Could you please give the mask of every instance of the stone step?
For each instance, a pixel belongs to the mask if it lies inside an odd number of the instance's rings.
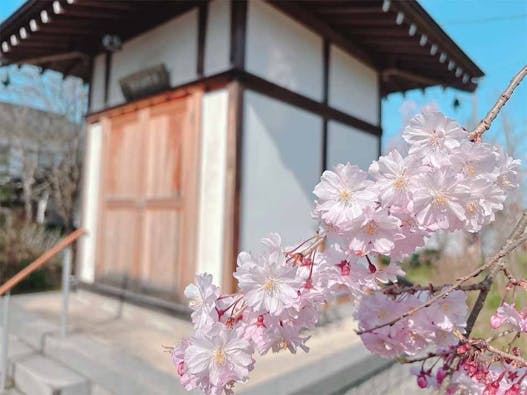
[[[13,335],[9,335],[8,350],[8,369],[7,373],[8,379],[13,378],[14,364],[15,362],[21,359],[29,356],[35,354],[35,350],[17,337]],[[1,328],[0,330],[0,337],[1,335]]]
[[[62,365],[51,359],[42,355],[33,355],[26,358],[22,358],[14,363],[14,384],[17,389],[27,395],[90,395],[91,391],[90,384],[88,380],[74,371],[63,365]]]
[[[154,369],[141,359],[109,344],[104,344],[96,339],[80,334],[74,333],[65,338],[50,336],[46,341],[44,352],[48,355],[52,355],[54,359],[69,366],[92,380],[107,391],[114,394],[138,395],[151,394],[166,394],[179,395],[188,394],[179,383],[175,370],[171,374]],[[167,367],[170,363],[167,355]]]
[[[98,337],[85,332],[71,331],[65,339],[60,336],[58,323],[51,322],[21,308],[15,300],[10,310],[10,320],[9,325],[11,334],[16,333],[16,337],[28,344],[37,352],[48,357],[88,378],[92,384],[98,384],[92,388],[92,392],[106,394],[142,395],[147,394],[188,394],[179,383],[175,369],[171,369],[169,373],[161,371],[151,366],[145,361],[110,343],[101,341]],[[160,345],[160,357],[166,357],[167,367],[171,368],[169,355],[163,353]]]

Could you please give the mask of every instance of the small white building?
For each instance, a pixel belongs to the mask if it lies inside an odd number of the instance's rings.
[[[232,276],[237,251],[255,249],[260,238],[273,230],[281,233],[286,243],[292,243],[312,234],[316,225],[310,218],[312,191],[322,171],[338,162],[353,161],[364,168],[379,155],[381,134],[381,99],[389,93],[440,85],[473,91],[482,72],[445,33],[417,2],[388,0],[308,1],[239,0],[173,1],[30,0],[0,26],[2,64],[31,63],[84,79],[90,86],[90,104],[86,130],[87,140],[83,190],[82,225],[88,232],[78,253],[77,274],[83,283],[97,289],[118,294],[137,295],[156,303],[178,302],[184,288],[196,272],[209,271],[226,290],[234,288]]]

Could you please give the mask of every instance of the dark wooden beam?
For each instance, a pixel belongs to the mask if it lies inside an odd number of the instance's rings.
[[[366,26],[374,28],[376,27],[383,28],[390,27],[394,25],[395,15],[393,19],[392,18],[380,17],[378,16],[376,17],[373,16],[369,18],[362,17],[350,18],[352,17],[331,18],[332,25],[341,27],[342,26],[356,26],[354,27],[362,26]],[[402,25],[401,24],[401,29],[409,28]]]
[[[340,15],[338,16],[347,15],[357,15],[378,14],[381,10],[381,5],[366,6],[362,7],[356,6],[334,6],[326,5],[316,10],[316,14],[325,15]]]
[[[322,103],[327,106],[329,101],[329,81],[330,59],[330,51],[331,45],[328,39],[324,39],[323,44],[323,73],[322,77],[323,87]],[[322,134],[322,172],[328,168],[328,121],[327,117],[323,117]]]
[[[403,38],[406,37],[410,37],[407,29],[401,29],[399,26],[395,27],[375,27],[364,26],[360,27],[354,26],[346,29],[346,34],[355,38],[360,37],[368,38],[371,37],[399,37]]]
[[[88,95],[87,112],[89,112],[91,108],[92,99],[93,91],[94,66],[95,60],[95,56],[91,56],[89,60],[88,69],[88,76],[87,80],[88,86]]]
[[[108,51],[105,54],[105,69],[104,90],[104,102],[105,106],[107,106],[109,102],[109,97],[110,81],[111,77],[112,59],[113,55],[112,52]]]
[[[230,51],[230,61],[232,66],[237,69],[243,70],[245,67],[245,55],[246,37],[247,15],[247,8],[248,6],[247,1],[241,0],[231,0],[231,28]]]
[[[137,9],[137,5],[132,2],[127,2],[129,3],[115,1],[115,0],[111,1],[105,0],[107,1],[87,0],[83,0],[76,3],[75,6],[85,8],[93,8],[103,10],[117,10],[122,12],[126,12],[133,11]]]
[[[64,12],[58,15],[65,16],[72,19],[81,18],[85,19],[88,18],[92,18],[97,20],[106,19],[117,20],[129,19],[132,13],[128,12],[121,12],[121,11],[109,8],[105,9],[104,12],[97,10],[86,8],[81,8],[76,3],[69,5],[63,5]],[[51,14],[49,19],[53,19],[56,14]]]
[[[243,71],[235,70],[235,78],[239,79],[247,89],[253,90],[259,93],[319,115],[328,119],[336,121],[375,135],[380,135],[381,131],[380,127],[331,107],[327,104],[322,103],[268,81],[253,74]]]
[[[89,56],[81,52],[75,51],[70,52],[57,53],[25,59],[21,61],[9,63],[12,64],[28,64],[39,65],[49,63],[51,62],[66,61],[74,59],[81,59],[86,58]]]
[[[202,3],[198,8],[198,26],[197,49],[197,77],[203,77],[204,73],[205,50],[206,38],[206,33],[208,14],[208,3]]]

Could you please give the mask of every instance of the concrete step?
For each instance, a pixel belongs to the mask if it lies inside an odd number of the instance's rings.
[[[179,383],[175,369],[170,369],[170,373],[161,371],[153,367],[138,356],[132,355],[125,350],[84,331],[78,332],[72,331],[65,339],[60,336],[58,323],[51,322],[22,308],[14,301],[10,310],[10,320],[9,325],[11,334],[16,333],[16,337],[21,339],[25,344],[29,344],[34,351],[50,358],[62,365],[70,368],[89,379],[93,386],[92,393],[105,394],[141,395],[148,394],[188,394]],[[166,357],[166,367],[171,368],[169,355],[162,352],[162,348],[159,344],[160,357]]]
[[[72,334],[65,338],[51,336],[47,338],[44,351],[48,355],[52,355],[54,359],[66,364],[86,376],[110,393],[131,395],[160,394],[186,395],[188,393],[180,386],[176,373],[170,374],[154,369],[145,361],[109,344],[102,343],[98,340],[82,334]],[[167,367],[171,362],[167,354]]]
[[[90,383],[86,378],[49,358],[42,355],[33,355],[26,358],[20,359],[14,363],[14,384],[16,388],[27,395],[91,395]]]
[[[15,362],[21,359],[35,354],[35,350],[30,346],[13,335],[9,335],[8,352],[8,369],[7,373],[8,379],[13,378],[14,364]],[[1,335],[1,329],[0,331],[0,337]]]

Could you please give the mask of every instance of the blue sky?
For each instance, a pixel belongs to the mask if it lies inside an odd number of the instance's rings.
[[[421,0],[420,3],[456,42],[480,67],[486,74],[477,91],[478,117],[481,118],[491,106],[513,76],[527,61],[527,0]],[[411,91],[404,96],[400,94],[392,94],[383,102],[384,145],[400,132],[402,125],[401,107],[404,102],[414,104],[417,108],[434,102],[441,110],[465,125],[472,117],[474,100],[473,95],[450,89],[430,88],[424,92],[418,91]],[[527,133],[527,80],[515,93],[506,108],[507,117],[517,130]],[[0,20],[4,19],[22,4],[25,0],[0,0]],[[451,104],[457,98],[461,105],[456,111]],[[498,123],[493,134],[499,133]]]
[[[477,98],[479,119],[483,117],[515,74],[527,63],[527,0],[510,0],[506,1],[490,0],[420,0],[421,4],[451,37],[475,62],[486,74],[476,92]],[[414,102],[419,107],[433,102],[444,112],[464,125],[471,119],[474,99],[473,95],[451,89],[429,88],[424,94],[420,91],[411,91],[404,96],[400,94],[392,94],[383,102],[383,123],[385,147],[392,137],[400,132],[402,125],[401,106],[405,100]],[[516,91],[506,107],[507,116],[517,129],[527,135],[527,80]],[[462,105],[455,111],[452,104],[456,97]],[[500,129],[498,122],[492,132],[496,139]]]

